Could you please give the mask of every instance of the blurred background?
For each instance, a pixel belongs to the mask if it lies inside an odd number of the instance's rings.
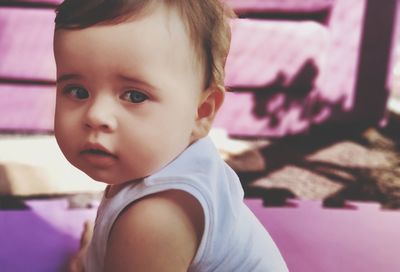
[[[232,23],[233,38],[226,68],[227,97],[215,123],[212,135],[226,160],[240,175],[248,196],[260,196],[272,194],[280,204],[284,202],[283,196],[324,201],[325,205],[343,206],[346,199],[375,201],[387,208],[400,208],[399,126],[400,68],[400,33],[397,1],[337,0],[255,0],[249,1],[225,0],[239,16]],[[2,1],[0,6],[0,192],[4,195],[21,195],[25,196],[97,191],[102,189],[101,185],[87,181],[87,177],[67,165],[57,147],[52,134],[55,92],[55,66],[52,51],[52,40],[54,9],[60,0]]]
[[[371,204],[378,211],[391,211],[398,220],[400,205],[400,3],[396,0],[223,0],[236,11],[238,18],[232,21],[232,43],[226,67],[226,99],[216,120],[211,135],[224,159],[236,170],[242,181],[247,200],[262,200],[261,208],[294,206],[293,201],[318,203],[320,211],[333,207],[340,210],[359,209],[359,203]],[[55,67],[52,49],[52,35],[54,26],[55,8],[61,0],[0,0],[0,211],[29,209],[29,201],[67,198],[67,207],[80,208],[94,207],[104,186],[91,180],[68,164],[59,150],[53,136],[53,120],[55,97]],[[299,269],[301,260],[291,259],[296,271],[328,271],[328,269],[314,270],[304,264],[305,270]],[[79,236],[80,227],[76,227],[75,238]],[[338,269],[336,271],[367,271]],[[373,221],[376,214],[368,214]]]

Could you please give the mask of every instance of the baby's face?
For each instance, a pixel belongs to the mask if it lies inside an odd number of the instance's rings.
[[[161,5],[153,11],[145,15],[119,24],[95,26],[80,30],[57,30],[55,34],[54,47],[57,69],[57,93],[55,123],[55,134],[61,149],[70,162],[93,178],[111,184],[118,184],[130,180],[144,177],[160,169],[182,152],[191,142],[191,136],[197,116],[197,108],[202,95],[203,81],[203,74],[200,64],[196,62],[196,54],[191,44],[183,22],[176,12]]]

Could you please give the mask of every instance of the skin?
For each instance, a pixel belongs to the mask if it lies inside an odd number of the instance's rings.
[[[145,177],[161,169],[187,148],[191,143],[207,134],[215,115],[223,100],[223,91],[211,85],[204,89],[204,65],[192,45],[184,24],[177,11],[168,8],[162,4],[158,4],[150,12],[117,24],[101,24],[78,30],[56,30],[54,38],[54,50],[57,68],[57,85],[55,127],[55,134],[59,145],[66,158],[75,166],[94,179],[108,184],[107,197],[112,197],[127,182]],[[202,208],[195,198],[181,191],[166,191],[142,199],[129,206],[118,218],[110,234],[105,261],[105,271],[168,271],[187,271],[200,242],[204,226]],[[82,268],[78,260],[77,271]]]

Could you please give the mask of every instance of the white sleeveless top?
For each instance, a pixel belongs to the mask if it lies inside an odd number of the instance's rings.
[[[236,174],[220,157],[211,140],[207,137],[197,141],[190,146],[172,162],[158,172],[140,181],[132,182],[111,198],[103,198],[98,211],[93,238],[91,242],[85,264],[86,272],[102,272],[107,243],[111,228],[120,213],[126,207],[134,201],[148,195],[163,191],[174,189],[184,191],[195,197],[202,206],[205,217],[204,232],[199,247],[188,271],[195,272],[266,272],[271,271],[275,272],[288,271],[285,263],[278,249],[268,233],[243,201],[243,190]]]

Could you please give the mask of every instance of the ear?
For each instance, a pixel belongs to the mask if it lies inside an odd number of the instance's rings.
[[[224,100],[224,90],[214,85],[212,85],[202,93],[198,106],[197,111],[197,115],[194,128],[192,132],[192,140],[196,140],[205,136],[206,136],[211,128],[214,119],[216,115]]]

